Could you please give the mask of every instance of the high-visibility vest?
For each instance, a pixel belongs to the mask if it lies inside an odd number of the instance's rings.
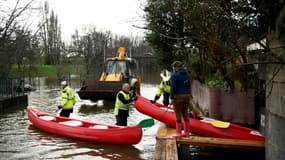
[[[168,81],[161,81],[161,82],[156,94],[159,96],[165,92],[168,93],[170,93],[170,88],[171,90],[170,86],[170,82]]]
[[[61,97],[61,106],[65,109],[69,109],[73,108],[73,107],[76,102],[75,94],[73,90],[74,89],[72,89],[68,86],[67,86],[62,90]]]
[[[121,90],[122,91],[119,91],[116,97],[116,99],[114,111],[114,115],[117,116],[119,111],[119,109],[128,110],[130,105],[131,104],[124,104],[118,97],[119,94],[122,94],[123,95],[125,100],[130,100],[131,98],[130,94],[128,94]]]

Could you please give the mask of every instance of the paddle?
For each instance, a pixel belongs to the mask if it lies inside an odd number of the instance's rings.
[[[215,121],[210,122],[211,124],[212,125],[219,128],[228,128],[230,126],[230,122],[226,122],[217,120]]]
[[[139,122],[138,126],[141,126],[143,128],[150,127],[154,125],[154,120],[151,118],[147,118],[149,119],[145,119]]]

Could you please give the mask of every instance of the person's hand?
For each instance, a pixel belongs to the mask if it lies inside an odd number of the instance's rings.
[[[151,103],[156,103],[156,101],[154,100],[150,100]]]
[[[57,105],[56,112],[58,112],[61,108],[62,110],[62,106],[60,104],[58,107]]]
[[[136,101],[137,100],[137,96],[135,96],[131,98],[133,99],[131,100]]]

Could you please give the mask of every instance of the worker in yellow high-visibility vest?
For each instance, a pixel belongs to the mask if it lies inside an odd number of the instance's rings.
[[[58,109],[61,109],[60,116],[67,117],[71,116],[70,115],[73,111],[73,106],[75,105],[76,101],[76,99],[75,94],[73,89],[69,87],[67,81],[62,81],[61,84],[62,89],[61,96],[61,105],[58,106]]]
[[[151,103],[155,103],[160,97],[162,94],[163,96],[163,104],[167,106],[168,106],[170,102],[169,103],[170,99],[169,100],[170,92],[170,76],[168,71],[167,70],[163,70],[161,74],[160,75],[161,80],[158,90],[157,88],[157,92],[153,100],[151,100]]]
[[[124,83],[121,90],[117,93],[115,105],[114,112],[115,118],[116,116],[116,125],[123,126],[127,126],[127,118],[129,115],[129,109],[132,104],[133,101],[137,99],[138,98],[134,95],[133,97],[130,93],[131,86],[127,83]]]

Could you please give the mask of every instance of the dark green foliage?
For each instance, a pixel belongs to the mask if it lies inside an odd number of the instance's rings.
[[[151,45],[155,51],[157,60],[159,64],[169,68],[170,64],[175,60],[181,60],[187,64],[194,74],[196,78],[203,82],[214,77],[219,77],[222,81],[226,81],[230,88],[234,89],[236,79],[241,82],[243,86],[246,86],[247,81],[250,70],[244,70],[244,65],[249,64],[249,56],[246,48],[250,43],[258,42],[267,36],[271,32],[278,31],[279,37],[284,31],[285,11],[284,2],[276,0],[271,1],[261,0],[242,0],[238,1],[214,0],[202,0],[198,1],[192,0],[148,0],[145,8],[147,24],[146,27],[149,31],[147,34],[147,40]],[[261,54],[268,56],[272,56],[268,45],[263,45],[264,50]],[[198,48],[199,52],[192,55],[192,48]],[[239,73],[240,77],[235,77],[233,73]]]
[[[179,7],[186,1],[181,1],[181,3],[176,2],[178,1],[166,0],[162,1],[150,0],[145,8],[147,23],[147,27],[149,31],[146,36],[147,41],[151,44],[156,54],[157,62],[165,68],[170,68],[170,64],[175,60],[184,60],[187,58],[187,54],[185,51],[185,43],[181,37],[183,37],[184,23],[184,17]]]

